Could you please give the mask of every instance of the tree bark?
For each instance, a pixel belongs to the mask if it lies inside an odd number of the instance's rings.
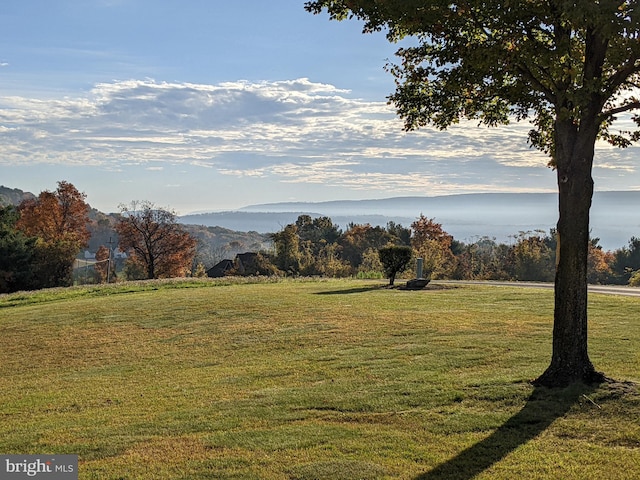
[[[594,188],[591,174],[597,128],[587,132],[581,131],[569,122],[556,122],[556,159],[559,199],[559,219],[557,225],[558,245],[556,261],[554,321],[551,364],[547,369],[534,383],[538,385],[550,387],[563,387],[578,381],[586,383],[599,383],[605,379],[604,375],[596,371],[588,356],[587,317],[587,264],[589,237],[589,214]]]

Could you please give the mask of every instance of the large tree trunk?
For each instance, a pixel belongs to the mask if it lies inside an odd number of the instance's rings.
[[[552,359],[549,368],[534,382],[538,385],[553,387],[562,387],[578,381],[589,383],[601,382],[605,377],[596,371],[588,356],[587,319],[587,262],[589,238],[589,214],[593,193],[593,182],[591,174],[594,152],[595,138],[595,130],[588,134],[566,123],[556,128],[556,161],[559,195],[559,218],[557,226],[558,245],[555,284],[555,300]]]

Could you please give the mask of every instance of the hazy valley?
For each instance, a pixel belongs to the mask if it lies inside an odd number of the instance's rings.
[[[510,237],[520,232],[541,229],[547,231],[555,226],[557,219],[557,193],[496,193],[492,194],[473,194],[430,197],[401,197],[373,200],[335,201],[311,203],[303,202],[293,202],[251,205],[234,211],[214,212],[180,216],[181,223],[210,226],[218,226],[238,231],[252,231],[263,233],[279,231],[286,225],[294,222],[300,214],[331,217],[334,222],[344,228],[350,223],[367,223],[384,226],[390,221],[408,226],[422,213],[442,224],[444,229],[458,240],[468,242],[483,236],[495,237],[498,241],[508,243]],[[625,246],[632,236],[640,236],[640,191],[596,192],[591,211],[591,227],[592,237],[600,238],[600,243],[606,250],[612,250]]]

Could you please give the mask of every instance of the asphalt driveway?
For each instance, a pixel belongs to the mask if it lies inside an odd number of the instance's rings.
[[[554,289],[554,283],[539,282],[517,282],[495,281],[462,281],[434,280],[432,284],[475,284],[497,286],[521,287],[530,288],[535,288]],[[615,285],[588,285],[588,293],[593,293],[615,295],[640,297],[640,287],[634,287]]]

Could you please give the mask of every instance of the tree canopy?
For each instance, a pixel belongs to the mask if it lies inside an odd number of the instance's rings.
[[[43,191],[36,198],[24,200],[18,207],[19,217],[15,226],[25,235],[36,239],[33,256],[32,288],[50,287],[71,284],[75,257],[87,243],[90,236],[87,226],[90,221],[88,215],[90,207],[85,201],[86,195],[78,191],[74,185],[65,181],[60,181],[55,192]]]
[[[404,245],[389,245],[378,250],[380,260],[383,266],[385,275],[389,278],[389,285],[394,285],[395,279],[397,274],[405,270],[411,261],[413,255],[413,251],[411,247]]]
[[[37,198],[23,201],[19,206],[20,216],[17,225],[25,234],[38,237],[47,242],[52,242],[64,240],[76,243],[79,249],[87,244],[90,234],[87,225],[89,221],[88,213],[90,207],[85,201],[86,195],[78,191],[74,185],[65,181],[60,181],[57,188],[54,192],[46,191],[41,192]]]
[[[416,38],[416,45],[398,49],[401,64],[387,66],[397,80],[397,91],[390,97],[409,130],[430,124],[444,128],[464,118],[477,119],[489,125],[507,123],[513,119],[531,118],[535,127],[529,137],[535,146],[553,154],[557,141],[554,134],[554,119],[570,122],[575,130],[598,126],[598,134],[617,145],[625,146],[640,137],[637,131],[611,132],[609,128],[618,114],[640,108],[640,101],[636,95],[640,55],[638,13],[634,2],[585,0],[577,1],[520,0],[479,2],[428,0],[322,0],[307,2],[306,8],[317,14],[325,8],[333,19],[358,18],[364,20],[364,32],[386,30],[389,40],[396,41],[408,36]]]
[[[191,269],[191,264],[195,255],[196,240],[177,223],[175,213],[158,207],[149,202],[132,202],[130,206],[121,205],[122,216],[116,227],[120,242],[120,248],[124,250],[131,250],[134,256],[130,261],[142,263],[148,279],[177,277],[182,276]]]

